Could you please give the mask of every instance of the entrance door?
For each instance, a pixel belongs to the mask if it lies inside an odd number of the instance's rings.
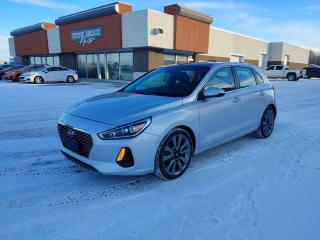
[[[230,62],[234,62],[243,63],[244,61],[244,56],[240,55],[231,54],[230,57]]]

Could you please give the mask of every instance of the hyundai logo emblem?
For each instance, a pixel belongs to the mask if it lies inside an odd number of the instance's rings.
[[[72,138],[75,137],[76,133],[73,129],[70,128],[69,130],[68,128],[67,135]]]

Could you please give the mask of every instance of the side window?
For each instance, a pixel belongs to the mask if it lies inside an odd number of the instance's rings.
[[[283,66],[276,66],[276,70],[283,70]]]
[[[229,67],[225,68],[223,68],[219,70],[215,73],[214,74],[206,84],[205,88],[214,87],[220,88],[227,92],[228,91],[234,90],[236,88],[235,83],[234,77],[233,76],[232,69]]]
[[[54,71],[54,68],[50,67],[51,68],[47,68],[46,71],[50,72]]]
[[[271,66],[266,69],[267,70],[274,70],[274,66]]]
[[[245,67],[235,67],[235,73],[238,80],[241,88],[246,87],[254,86],[256,85],[256,81],[254,76],[250,69],[249,69]]]
[[[261,84],[264,83],[263,79],[257,72],[253,70],[253,73],[255,77],[257,84]]]

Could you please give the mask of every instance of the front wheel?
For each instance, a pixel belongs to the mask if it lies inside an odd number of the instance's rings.
[[[43,78],[39,76],[38,76],[34,78],[34,83],[38,84],[42,84],[43,82]]]
[[[192,140],[188,132],[180,128],[176,128],[169,132],[166,136],[162,141],[159,147],[156,155],[155,164],[155,169],[154,171],[155,175],[161,178],[169,180],[175,179],[181,176],[185,172],[189,165],[193,154],[193,147]]]
[[[256,137],[259,138],[263,138],[261,139],[268,138],[272,133],[274,128],[275,118],[275,112],[274,110],[270,105],[265,111],[263,114],[260,124],[259,128],[258,129],[255,133]]]
[[[288,81],[297,81],[298,79],[296,75],[291,73],[290,75],[289,73],[287,77]]]
[[[68,84],[69,83],[73,83],[75,80],[73,76],[68,76],[67,79]]]

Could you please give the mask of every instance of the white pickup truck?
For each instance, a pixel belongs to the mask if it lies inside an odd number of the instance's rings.
[[[264,71],[267,77],[270,78],[279,78],[283,79],[284,78],[288,79],[288,81],[296,81],[300,78],[304,78],[306,74],[306,71],[304,70],[294,70],[285,65],[271,65]]]

